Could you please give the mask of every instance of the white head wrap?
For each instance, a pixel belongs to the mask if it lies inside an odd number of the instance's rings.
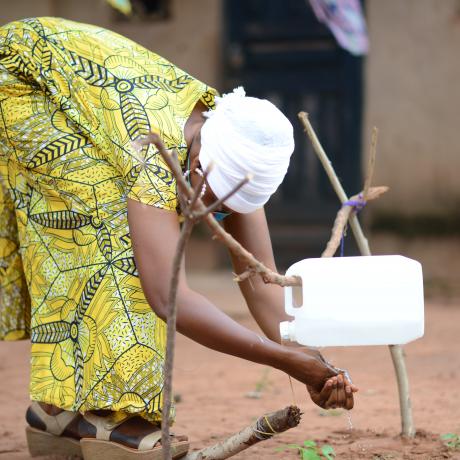
[[[262,207],[277,189],[286,174],[294,147],[293,128],[289,120],[273,104],[266,100],[246,96],[243,87],[238,87],[231,93],[216,98],[216,108],[204,114],[207,118],[201,129],[201,149],[199,155],[200,163],[205,170],[212,161],[213,167],[207,179],[212,190],[217,197],[221,198],[230,191],[249,173],[254,177],[224,203],[238,213],[248,213]]]

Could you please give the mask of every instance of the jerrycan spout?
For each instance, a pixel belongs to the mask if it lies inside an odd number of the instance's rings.
[[[280,328],[280,332],[281,340],[284,341],[289,341],[296,342],[295,327],[294,321],[283,321],[282,323],[281,321],[279,328]]]

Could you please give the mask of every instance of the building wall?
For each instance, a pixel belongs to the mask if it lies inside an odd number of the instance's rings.
[[[460,2],[456,0],[366,0],[366,11],[370,36],[371,50],[366,62],[365,73],[364,137],[363,162],[365,166],[371,128],[375,125],[380,129],[375,184],[385,184],[391,187],[390,192],[372,205],[372,213],[395,213],[406,216],[427,215],[450,216],[460,206],[460,152],[459,141],[460,69],[459,49],[460,45]]]
[[[370,130],[375,124],[380,130],[375,183],[390,185],[391,191],[372,206],[372,213],[376,215],[380,213],[403,215],[432,214],[447,215],[460,206],[460,189],[458,175],[460,160],[457,138],[460,97],[460,60],[458,56],[460,41],[460,4],[458,0],[365,0],[371,50],[366,60],[364,80],[365,88],[363,139],[363,167],[366,165]],[[100,25],[114,30],[140,43],[172,61],[198,78],[213,86],[220,87],[221,77],[220,55],[222,36],[222,0],[171,0],[171,17],[164,21],[120,21],[104,0],[0,0],[1,23],[24,17],[52,15]]]
[[[460,169],[458,113],[460,104],[460,0],[365,0],[367,21],[370,35],[371,51],[365,62],[365,90],[363,140],[363,167],[366,163],[371,128],[375,125],[380,129],[375,184],[385,184],[391,187],[390,192],[370,206],[364,216],[375,220],[379,215],[396,216],[438,215],[443,219],[458,213],[460,202],[460,188],[458,176]],[[119,21],[105,0],[0,0],[0,23],[31,16],[58,16],[103,26],[123,34],[165,57],[205,82],[219,88],[221,79],[220,53],[223,27],[222,14],[223,0],[172,0],[172,14],[168,20],[159,22]],[[446,290],[445,285],[460,269],[458,256],[458,238],[440,240],[411,238],[374,232],[371,236],[371,247],[376,254],[401,253],[415,258],[423,262],[426,278]],[[195,268],[211,268],[221,264],[223,249],[219,246],[212,249],[207,242],[194,239],[188,251],[203,254],[203,244],[209,257],[190,257]]]
[[[108,28],[128,37],[168,59],[194,76],[213,86],[220,86],[220,47],[222,26],[221,13],[222,0],[171,0],[171,15],[169,19],[154,22],[137,20],[133,21],[119,20],[110,6],[103,0],[18,0],[14,2],[7,0],[0,0],[0,23],[3,24],[21,18],[37,16],[56,16],[97,25]]]

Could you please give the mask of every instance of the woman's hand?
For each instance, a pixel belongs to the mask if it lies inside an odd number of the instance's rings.
[[[358,388],[352,384],[342,371],[329,364],[317,350],[309,348],[291,348],[291,352],[290,357],[287,361],[285,370],[289,375],[306,384],[309,394],[313,402],[324,409],[339,408],[343,408],[349,410],[353,408],[354,402],[354,398],[353,393],[357,392]]]
[[[349,380],[341,373],[327,380],[322,389],[318,392],[317,388],[307,385],[307,389],[313,402],[324,409],[328,409],[343,408],[350,411],[354,405],[354,398],[353,393],[357,392],[358,388],[349,382]]]

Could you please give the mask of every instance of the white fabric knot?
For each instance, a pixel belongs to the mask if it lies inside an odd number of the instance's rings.
[[[205,170],[211,161],[214,166],[208,176],[209,185],[216,196],[221,198],[236,186],[248,173],[254,178],[224,203],[235,212],[248,213],[262,207],[277,189],[287,172],[291,155],[294,149],[293,128],[289,120],[268,100],[245,96],[245,90],[240,86],[231,93],[216,98],[216,108],[204,114],[207,119],[201,129],[201,149],[199,155],[200,163]]]

